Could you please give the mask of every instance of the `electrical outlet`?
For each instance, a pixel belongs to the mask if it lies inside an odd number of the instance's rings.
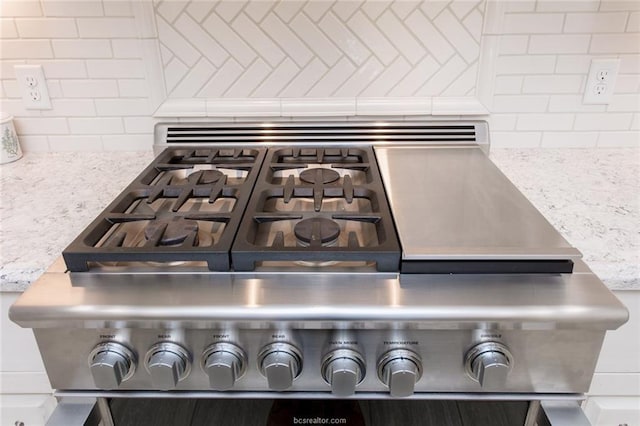
[[[609,79],[610,74],[608,69],[602,69],[598,71],[596,76],[597,80],[601,81],[602,82],[607,82]]]
[[[27,87],[31,87],[32,88],[37,86],[38,85],[38,81],[36,77],[34,75],[30,74],[26,75],[25,74],[24,80]]]
[[[609,104],[611,100],[620,63],[620,59],[596,59],[592,60],[585,88],[583,100],[583,104]]]
[[[26,109],[34,109],[38,110],[51,109],[51,103],[42,67],[41,65],[15,65],[14,68],[17,81],[22,94],[23,103]]]
[[[29,97],[32,102],[40,102],[41,100],[41,92],[38,90],[33,89],[31,90],[30,90],[28,95]]]

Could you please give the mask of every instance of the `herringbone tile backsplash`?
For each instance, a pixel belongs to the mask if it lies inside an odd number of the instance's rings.
[[[322,1],[225,1],[155,1],[154,5],[168,98],[372,97],[435,96],[461,96],[474,94],[485,1]]]

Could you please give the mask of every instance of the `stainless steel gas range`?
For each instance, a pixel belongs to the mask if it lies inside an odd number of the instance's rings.
[[[33,329],[52,385],[61,403],[51,422],[79,421],[88,415],[95,402],[106,425],[112,420],[108,401],[120,398],[166,398],[411,399],[529,401],[528,425],[544,418],[552,423],[576,425],[585,420],[578,407],[588,390],[606,330],[615,329],[627,321],[627,310],[580,259],[580,253],[565,240],[488,159],[488,130],[485,122],[382,122],[290,123],[223,123],[162,124],[156,125],[157,158],[72,242],[59,259],[10,309],[11,320]]]

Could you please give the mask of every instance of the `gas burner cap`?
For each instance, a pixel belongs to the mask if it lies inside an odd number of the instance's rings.
[[[323,184],[327,184],[338,180],[340,177],[339,173],[334,170],[325,168],[310,168],[312,169],[307,169],[301,172],[299,176],[301,181],[314,184],[316,183]]]
[[[201,170],[197,172],[193,173],[188,176],[188,180],[193,183],[198,184],[211,184],[216,182],[220,180],[225,174],[217,170],[211,169],[213,170]]]
[[[150,240],[157,238],[156,234],[162,227],[166,225],[166,228],[157,243],[158,245],[165,246],[179,245],[179,244],[183,243],[190,234],[198,232],[198,223],[195,221],[182,218],[175,218],[170,220],[162,219],[158,219],[151,222],[145,227],[144,233],[146,240]]]
[[[340,226],[334,221],[329,219],[318,217],[313,217],[315,218],[303,219],[294,226],[294,234],[299,241],[304,244],[310,244],[312,240],[317,241],[326,246],[336,241],[340,233]]]

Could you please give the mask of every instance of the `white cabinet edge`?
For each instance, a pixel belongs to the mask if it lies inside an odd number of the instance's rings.
[[[640,398],[640,373],[621,372],[623,373],[595,373],[589,390],[588,395],[593,396],[610,396],[614,397],[623,396],[636,396]]]
[[[51,395],[0,395],[0,424],[5,425],[15,425],[22,424],[30,426],[36,426],[45,425],[47,421],[53,412],[57,404],[56,398]]]
[[[587,417],[593,426],[624,425],[640,425],[640,397],[597,397],[595,398],[589,398],[584,404],[583,409]]]

